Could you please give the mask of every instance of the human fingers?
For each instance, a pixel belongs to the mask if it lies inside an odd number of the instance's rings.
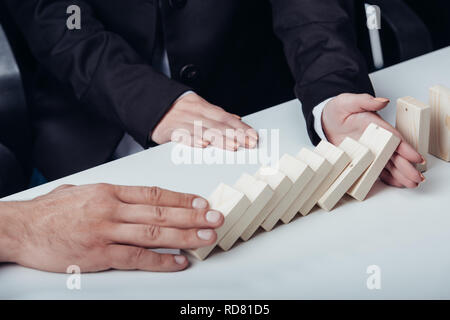
[[[106,235],[112,242],[120,244],[125,244],[142,247],[151,248],[168,248],[185,249],[205,247],[211,245],[216,241],[217,237],[215,230],[211,229],[187,229],[167,228],[156,225],[128,224],[118,224],[105,231]]]
[[[380,175],[380,179],[385,183],[392,186],[400,188],[403,188],[403,185],[394,178],[389,171],[385,167]]]
[[[155,186],[151,187],[141,186],[126,186],[114,185],[113,187],[116,195],[122,202],[134,204],[143,204],[161,206],[185,208],[202,209],[207,209],[209,206],[208,201],[201,197],[193,194],[181,193],[160,188]]]
[[[185,256],[168,254],[162,254],[151,251],[141,247],[137,247],[122,245],[118,245],[114,244],[107,247],[107,255],[110,260],[109,262],[110,268],[121,270],[138,270],[158,272],[174,272],[184,270],[189,264],[188,260]]]
[[[140,205],[123,204],[117,212],[116,219],[121,222],[134,224],[157,225],[161,227],[168,227],[188,229],[197,228],[218,228],[224,223],[224,216],[219,212],[214,210],[200,209],[176,208],[158,206],[144,205]]]
[[[405,177],[401,171],[393,164],[391,160],[390,160],[387,164],[385,168],[390,172],[393,178],[403,186],[407,188],[416,188],[419,184]]]
[[[422,183],[425,179],[425,177],[407,160],[398,154],[394,154],[391,158],[392,163],[396,166],[395,167],[399,169],[406,178],[417,183]]]

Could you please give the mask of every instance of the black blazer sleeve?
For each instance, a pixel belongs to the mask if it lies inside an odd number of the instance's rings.
[[[366,64],[357,47],[354,25],[345,9],[344,2],[349,0],[271,0],[273,12],[274,30],[283,43],[286,57],[296,82],[295,91],[296,95],[302,103],[302,107],[308,128],[308,132],[313,143],[317,144],[320,140],[314,129],[314,119],[312,110],[315,106],[328,98],[344,93],[374,93],[368,74]]]
[[[93,112],[119,125],[144,147],[150,146],[149,136],[151,132],[179,95],[191,88],[172,80],[157,72],[118,35],[108,31],[97,18],[88,0],[28,0],[24,1],[5,0],[10,12],[23,32],[36,59],[58,80],[69,85],[78,99]],[[81,30],[68,30],[65,23],[68,17],[66,10],[71,5],[78,5],[81,9]]]
[[[2,144],[0,142],[0,198],[7,196],[25,189],[27,182],[23,168],[21,166],[12,152]]]

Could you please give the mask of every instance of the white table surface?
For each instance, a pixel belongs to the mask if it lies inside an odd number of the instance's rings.
[[[42,272],[10,264],[0,265],[0,298],[49,299],[123,299],[297,299],[334,298],[340,299],[419,298],[450,298],[450,164],[430,156],[426,182],[415,190],[396,189],[377,183],[366,201],[362,203],[348,199],[329,214],[319,209],[306,217],[298,218],[288,225],[280,225],[271,232],[260,232],[247,243],[240,243],[228,252],[217,252],[202,263],[191,258],[192,264],[187,271],[176,273],[157,273],[112,271],[81,275],[81,290],[67,290],[66,285],[67,275]],[[233,184],[243,172],[254,173],[260,165],[175,165],[171,160],[172,144],[167,144],[59,180],[12,196],[9,200],[29,199],[47,192],[63,183],[80,184],[103,182],[131,185],[156,185],[166,188],[208,196],[219,182]],[[410,95],[428,102],[428,87],[439,83],[450,87],[450,47],[378,72],[371,75],[378,96],[385,96],[394,101],[401,96]],[[302,147],[311,146],[298,101],[292,101],[249,116],[243,119],[258,129],[280,129],[280,155],[287,152],[294,154]],[[381,290],[369,290],[366,285],[367,276],[366,270],[369,265],[378,265],[381,270]],[[395,104],[393,101],[382,114],[392,124],[395,118]]]

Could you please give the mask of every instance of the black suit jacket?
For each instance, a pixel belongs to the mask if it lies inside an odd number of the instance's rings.
[[[6,147],[0,143],[0,198],[7,196],[20,191],[26,188],[27,184],[26,174],[23,168],[13,153]]]
[[[35,157],[39,168],[47,178],[53,179],[103,163],[109,159],[126,130],[144,147],[152,146],[149,138],[153,129],[180,94],[187,90],[193,90],[206,99],[230,112],[245,115],[290,99],[296,95],[303,103],[303,108],[312,141],[317,144],[318,138],[313,129],[312,108],[324,99],[345,92],[372,92],[365,64],[356,47],[354,27],[345,8],[355,1],[349,0],[162,0],[160,10],[157,0],[5,0],[39,64],[32,91],[32,116],[36,132]],[[172,80],[156,72],[151,63],[156,45],[158,20],[162,23],[165,46],[168,51]],[[68,30],[66,26],[66,8],[74,3],[81,8],[81,30]]]

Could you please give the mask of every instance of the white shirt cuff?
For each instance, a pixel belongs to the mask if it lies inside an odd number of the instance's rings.
[[[325,106],[328,102],[334,98],[335,97],[332,97],[322,102],[316,106],[314,107],[312,112],[314,117],[314,129],[319,137],[323,140],[328,141],[323,130],[322,125],[322,116],[323,110]]]
[[[188,91],[187,91],[180,95],[176,100],[177,101],[187,95],[192,93],[196,93],[195,92],[190,90]]]

